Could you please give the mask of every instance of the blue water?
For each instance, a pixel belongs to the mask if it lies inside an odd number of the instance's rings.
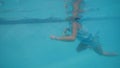
[[[68,23],[69,22],[56,20],[54,21],[50,19],[49,21],[49,17],[54,17],[61,20],[65,19],[67,17],[66,12],[63,5],[64,4],[63,0],[0,0],[0,68],[120,68],[120,56],[113,57],[109,57],[101,56],[97,54],[93,51],[89,49],[86,50],[80,53],[76,52],[76,48],[80,42],[77,40],[73,42],[66,42],[51,40],[48,36],[53,35],[61,36],[63,30],[67,25],[68,27]],[[95,33],[93,32],[99,31],[101,43],[102,43],[102,46],[105,51],[114,52],[120,54],[120,29],[120,0],[85,0],[84,5],[85,3],[84,8],[87,9],[95,9],[93,10],[87,11],[82,14],[83,16],[83,21],[82,19],[83,24],[88,30],[90,32]]]

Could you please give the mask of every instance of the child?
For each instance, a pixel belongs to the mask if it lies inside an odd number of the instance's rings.
[[[99,39],[97,35],[92,35],[94,34],[89,33],[83,29],[82,24],[82,23],[78,21],[80,19],[79,16],[80,11],[79,13],[80,7],[79,5],[81,4],[81,0],[74,0],[73,5],[72,17],[70,19],[70,27],[66,29],[65,29],[64,33],[66,33],[68,31],[72,32],[71,33],[71,35],[67,35],[59,37],[53,35],[49,37],[53,40],[66,41],[71,41],[71,42],[75,40],[76,38],[80,40],[81,41],[76,50],[78,51],[76,52],[79,52],[88,48],[90,48],[94,50],[94,51],[100,55],[107,56],[117,56],[117,54],[115,53],[104,52],[102,49],[101,45],[99,41]]]

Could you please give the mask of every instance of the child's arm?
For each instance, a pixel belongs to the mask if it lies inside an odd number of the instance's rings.
[[[81,8],[80,7],[79,4],[80,6],[81,0],[76,0],[73,5],[73,17],[75,18],[79,17],[79,15],[80,11],[83,11],[79,9]]]
[[[77,31],[77,23],[75,22],[71,25],[73,26],[72,30],[72,34],[69,36],[63,36],[59,37],[52,35],[50,38],[54,40],[69,41],[74,41],[76,39]]]

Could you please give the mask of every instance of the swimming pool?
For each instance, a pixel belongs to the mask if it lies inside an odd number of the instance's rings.
[[[78,53],[76,52],[76,48],[80,42],[77,40],[73,42],[64,42],[52,40],[48,37],[53,34],[60,36],[63,30],[68,24],[65,20],[63,19],[67,17],[66,12],[63,5],[64,4],[63,0],[5,0],[2,2],[3,0],[0,0],[1,1],[0,10],[0,68],[119,68],[120,66],[120,58],[119,56],[113,57],[109,57],[101,56],[92,51],[92,50],[88,49],[82,52]],[[107,51],[120,53],[120,39],[119,41],[120,35],[120,7],[119,8],[120,1],[118,0],[92,0],[94,1],[89,0],[85,0],[85,8],[88,9],[93,9],[95,10],[88,11],[83,13],[83,18],[82,23],[83,21],[84,25],[89,31],[95,33],[93,32],[99,31],[101,43],[103,44],[103,49]],[[55,17],[56,18],[52,18],[54,20],[51,20],[51,17]]]

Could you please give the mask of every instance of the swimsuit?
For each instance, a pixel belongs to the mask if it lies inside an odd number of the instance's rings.
[[[100,45],[99,41],[99,37],[97,33],[95,34],[89,33],[84,30],[85,29],[80,29],[77,33],[77,39],[81,41],[81,43],[83,43],[87,45],[93,46],[94,47]]]
[[[81,29],[78,29],[77,36],[77,38],[80,42],[85,44],[88,45],[95,47],[101,44],[99,42],[99,37],[98,33],[93,34],[88,32],[88,31],[83,28],[79,28]],[[74,22],[70,22],[69,25],[70,29],[70,33],[68,34],[71,34],[72,30],[72,23]],[[74,19],[76,20],[78,24],[83,24],[79,22],[78,23],[78,19]]]

